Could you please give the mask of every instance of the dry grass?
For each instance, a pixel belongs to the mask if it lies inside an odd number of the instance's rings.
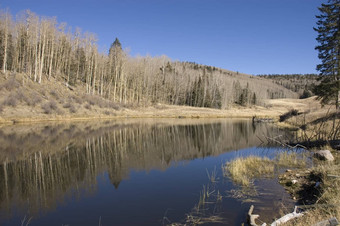
[[[285,151],[286,152],[282,152],[278,153],[275,159],[278,166],[287,167],[292,167],[296,168],[305,167],[306,165],[306,156],[303,154],[300,155],[295,152],[291,152]]]
[[[6,123],[10,123],[14,120],[17,122],[31,122],[36,121],[72,119],[99,118],[134,117],[145,118],[209,118],[252,118],[255,114],[259,117],[273,117],[275,118],[292,108],[302,111],[318,104],[312,97],[304,100],[293,99],[273,100],[268,100],[267,107],[259,106],[243,107],[236,105],[232,105],[227,109],[222,110],[216,109],[167,105],[158,103],[153,106],[143,102],[139,104],[123,103],[113,102],[96,95],[83,95],[86,91],[85,87],[79,85],[73,88],[72,90],[66,87],[64,82],[53,78],[49,80],[43,77],[43,82],[39,84],[32,81],[24,74],[17,73],[15,76],[10,75],[7,79],[3,76],[0,76],[0,104],[2,107],[1,118],[1,122]],[[76,104],[74,109],[68,108],[68,111],[59,111],[64,117],[53,114],[46,115],[46,111],[42,107],[46,101],[53,101],[57,102],[58,109],[63,109],[63,105],[68,102]],[[5,98],[10,96],[12,94],[16,102],[16,106],[4,104]],[[12,104],[15,101],[11,100]],[[16,92],[20,89],[22,91]]]
[[[305,156],[301,156],[294,152],[288,152],[287,151],[278,153],[275,159],[271,160],[266,157],[251,156],[244,158],[243,157],[235,159],[227,163],[223,168],[224,176],[230,176],[233,181],[237,184],[244,186],[249,187],[254,179],[261,177],[273,175],[276,169],[280,167],[302,167],[306,165],[306,160]]]
[[[227,163],[224,168],[224,175],[230,175],[231,179],[236,183],[245,186],[249,186],[254,178],[274,173],[275,166],[273,161],[265,157],[263,158],[255,156],[250,156],[246,158],[238,158],[232,161]]]
[[[330,218],[335,217],[340,221],[340,179],[339,175],[340,169],[340,158],[339,153],[332,151],[335,158],[335,162],[319,162],[319,164],[312,169],[314,174],[320,174],[322,179],[319,190],[322,191],[320,196],[317,199],[316,203],[312,208],[306,209],[305,215],[301,218],[295,221],[289,222],[288,226],[289,225],[313,225],[321,221],[326,220]]]

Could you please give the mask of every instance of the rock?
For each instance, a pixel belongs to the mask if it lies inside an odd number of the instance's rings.
[[[321,160],[332,161],[334,161],[334,157],[333,156],[329,150],[318,150],[320,151],[316,151],[314,154],[314,158],[315,157]]]
[[[293,181],[292,179],[292,184],[296,184],[298,181],[294,179]]]
[[[287,169],[286,168],[286,172],[291,172],[293,170]]]
[[[330,218],[330,219],[319,222],[318,223],[313,225],[314,226],[332,226],[339,225],[339,224],[338,220],[334,217],[332,218]]]

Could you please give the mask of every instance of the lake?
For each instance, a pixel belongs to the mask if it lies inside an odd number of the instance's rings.
[[[120,119],[107,121],[37,124],[4,126],[0,127],[0,225],[158,225],[164,225],[198,220],[210,222],[216,215],[215,224],[240,225],[246,221],[246,215],[251,204],[255,204],[255,211],[261,211],[261,218],[269,221],[280,215],[280,210],[287,209],[290,213],[294,203],[275,179],[260,179],[255,181],[256,196],[237,197],[237,192],[240,188],[227,177],[223,176],[222,167],[226,162],[239,156],[256,155],[274,157],[280,148],[267,144],[267,137],[290,136],[290,134],[269,123],[252,124],[251,120],[230,119]],[[202,197],[206,193],[210,197]]]

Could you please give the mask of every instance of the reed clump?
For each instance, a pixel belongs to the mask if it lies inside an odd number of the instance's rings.
[[[246,186],[250,186],[252,179],[257,177],[274,173],[275,166],[273,161],[268,158],[264,157],[263,158],[255,156],[250,156],[245,158],[241,157],[229,162],[224,166],[223,171],[225,176],[229,175],[234,182],[241,185]]]
[[[275,160],[277,165],[280,166],[285,167],[285,166],[298,168],[305,167],[306,165],[306,156],[303,154],[299,155],[299,154],[295,152],[291,152],[285,151],[277,154]]]
[[[237,158],[227,163],[223,166],[223,170],[224,176],[228,176],[232,179],[234,183],[244,186],[249,187],[252,183],[254,179],[267,176],[273,176],[276,170],[282,167],[294,167],[298,168],[301,167],[306,166],[306,156],[301,156],[295,152],[291,152],[285,151],[277,154],[277,156],[272,160],[266,157],[250,156]]]

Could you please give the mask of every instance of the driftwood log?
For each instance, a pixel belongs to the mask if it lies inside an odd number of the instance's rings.
[[[298,213],[296,212],[297,208],[296,205],[293,212],[283,216],[272,223],[269,225],[273,226],[277,226],[285,223],[295,218],[297,218],[303,216],[303,213]],[[259,226],[255,221],[258,217],[259,219],[259,215],[255,214],[253,214],[254,207],[252,204],[248,212],[248,223],[252,226]],[[260,226],[265,226],[268,224],[264,223]]]

